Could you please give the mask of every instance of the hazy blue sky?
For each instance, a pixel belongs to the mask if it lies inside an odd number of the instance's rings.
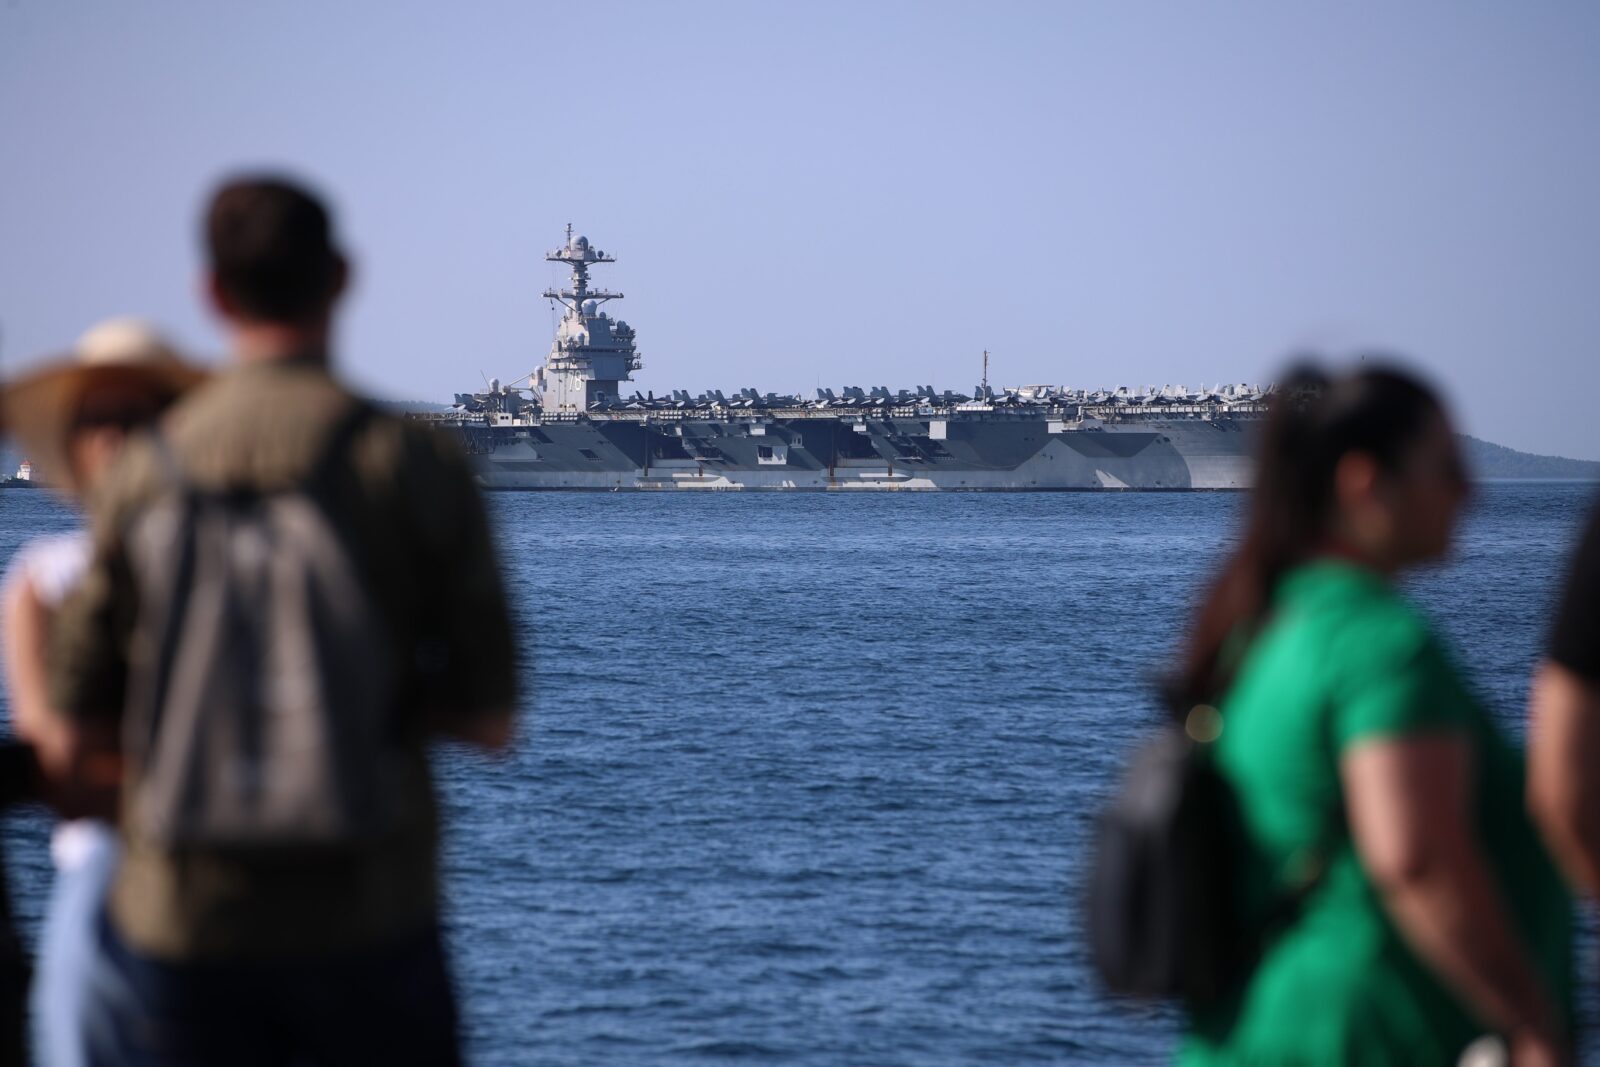
[[[288,166],[331,194],[359,272],[341,344],[346,367],[369,388],[401,397],[442,399],[491,375],[515,379],[541,360],[551,335],[546,252],[569,221],[621,261],[599,279],[629,296],[613,308],[638,329],[645,388],[811,390],[817,383],[971,388],[988,347],[997,383],[1135,384],[1268,379],[1290,349],[1383,347],[1409,353],[1447,387],[1469,432],[1520,448],[1600,459],[1600,6],[1592,3],[888,3],[241,3],[0,0],[0,313],[7,373],[115,312],[148,315],[203,353],[222,345],[195,298],[196,214],[218,176],[245,165]]]

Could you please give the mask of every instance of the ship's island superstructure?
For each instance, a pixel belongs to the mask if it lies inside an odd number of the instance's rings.
[[[429,418],[458,432],[488,488],[627,490],[724,489],[872,489],[943,490],[1236,489],[1249,486],[1252,431],[1265,415],[1268,391],[1239,383],[1194,391],[1179,387],[1085,390],[1046,385],[994,390],[985,380],[969,395],[932,389],[818,389],[814,400],[744,389],[732,398],[720,392],[622,395],[620,387],[641,367],[633,329],[601,308],[623,294],[590,288],[589,267],[615,261],[568,228],[567,242],[545,258],[571,267],[571,286],[543,294],[565,307],[548,357],[523,389],[491,381],[486,392],[457,395],[454,409]]]

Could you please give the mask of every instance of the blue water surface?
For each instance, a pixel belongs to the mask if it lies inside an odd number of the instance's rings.
[[[450,934],[473,1061],[482,1064],[1134,1064],[1168,1060],[1180,1020],[1168,1007],[1113,1005],[1098,994],[1075,923],[1092,815],[1113,788],[1125,749],[1157,720],[1149,680],[1165,664],[1201,588],[1235,533],[1244,497],[1225,494],[502,494],[489,498],[523,650],[522,740],[501,760],[443,747],[437,765],[449,825],[444,860]],[[1453,561],[1410,582],[1480,690],[1517,731],[1554,590],[1593,490],[1577,484],[1497,483],[1479,492]],[[26,930],[35,931],[48,876],[43,818],[19,814],[8,823],[5,860]],[[0,492],[0,560],[29,536],[72,525],[72,515],[37,492]]]

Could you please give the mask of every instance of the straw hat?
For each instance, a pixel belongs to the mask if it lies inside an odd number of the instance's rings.
[[[54,484],[71,488],[71,472],[65,449],[68,432],[86,397],[98,389],[114,388],[121,392],[147,392],[162,403],[177,397],[205,377],[205,372],[180,358],[175,349],[150,325],[135,319],[113,319],[88,330],[70,353],[49,361],[0,387],[0,431],[13,437]]]

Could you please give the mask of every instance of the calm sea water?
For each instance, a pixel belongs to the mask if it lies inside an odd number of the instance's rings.
[[[785,1064],[1154,1063],[1169,1057],[1179,1021],[1169,1009],[1114,1007],[1098,996],[1074,924],[1091,817],[1113,786],[1123,750],[1156,720],[1147,679],[1163,665],[1198,590],[1234,532],[1242,497],[1221,494],[785,495],[500,494],[490,499],[527,663],[523,734],[516,752],[497,762],[442,749],[439,774],[449,822],[445,861],[451,937],[473,1059],[480,1064]],[[1593,490],[1572,484],[1493,484],[1481,490],[1453,561],[1411,583],[1486,697],[1515,731],[1555,586]],[[31,932],[48,879],[42,818],[18,814],[7,825],[7,871]],[[0,561],[27,538],[74,521],[40,493],[0,492]]]

